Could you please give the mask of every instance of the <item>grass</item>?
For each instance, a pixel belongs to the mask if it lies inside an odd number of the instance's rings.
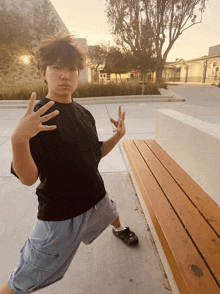
[[[90,97],[114,96],[133,95],[142,95],[142,87],[138,81],[133,82],[132,80],[128,82],[124,82],[118,83],[112,82],[108,84],[93,84],[88,82],[86,83],[79,82],[76,91],[72,95],[73,98]],[[0,89],[0,100],[29,100],[32,92],[37,92],[37,99],[42,99],[47,93],[47,85],[43,86],[42,83],[39,83],[34,85],[24,85],[11,87],[1,86]],[[159,88],[166,88],[166,84],[162,82],[158,83],[148,82],[145,86],[144,95],[160,95]]]

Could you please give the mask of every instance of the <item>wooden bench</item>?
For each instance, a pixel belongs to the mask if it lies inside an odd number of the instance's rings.
[[[165,254],[180,293],[205,294],[215,294],[220,293],[220,208],[184,171],[154,140],[123,140],[123,147],[127,156],[133,175],[138,186],[147,209]]]

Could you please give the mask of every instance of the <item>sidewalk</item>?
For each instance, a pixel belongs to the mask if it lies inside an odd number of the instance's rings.
[[[110,226],[91,246],[81,245],[64,279],[48,288],[40,291],[38,293],[63,294],[154,294],[165,294],[172,293],[157,251],[130,178],[123,156],[121,141],[100,163],[99,169],[105,182],[106,188],[111,198],[117,202],[118,209],[122,222],[136,232],[140,241],[139,248],[130,248],[125,245],[112,234]],[[25,113],[25,109],[0,109],[0,247],[0,283],[4,282],[17,263],[21,248],[31,232],[35,223],[37,211],[37,198],[35,194],[36,184],[31,187],[24,186],[14,177],[10,173],[10,165],[12,157],[10,137],[19,117]],[[209,86],[175,85],[168,88],[185,98],[186,102],[128,103],[122,103],[122,111],[126,111],[126,124],[127,132],[123,139],[154,139],[155,111],[159,109],[170,108],[212,123],[220,124],[220,88]],[[118,118],[118,104],[100,104],[96,105],[83,105],[94,115],[100,140],[105,140],[113,135],[113,128],[108,118]]]

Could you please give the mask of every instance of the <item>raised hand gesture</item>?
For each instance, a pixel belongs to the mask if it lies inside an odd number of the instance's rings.
[[[59,114],[58,110],[52,112],[52,113],[42,116],[46,111],[54,105],[54,101],[51,101],[39,109],[38,111],[34,112],[34,105],[36,98],[36,94],[37,93],[33,92],[30,98],[26,113],[24,116],[19,119],[15,129],[12,135],[12,137],[19,141],[26,141],[37,135],[40,131],[48,131],[56,129],[55,125],[51,126],[47,126],[42,124],[42,123],[47,121]]]
[[[120,105],[118,109],[119,117],[117,121],[113,120],[115,119],[110,118],[110,120],[114,125],[116,129],[113,130],[113,132],[117,132],[117,134],[121,135],[119,136],[124,136],[126,132],[125,123],[124,125],[125,116],[125,112],[122,113],[121,108],[121,107]]]

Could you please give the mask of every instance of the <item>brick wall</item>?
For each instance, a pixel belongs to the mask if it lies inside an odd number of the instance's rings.
[[[31,85],[35,84],[37,82],[38,84],[41,80],[41,77],[39,72],[36,66],[28,64],[26,64],[22,62],[12,62],[8,64],[1,64],[0,67],[0,86],[9,86],[11,87],[16,86],[14,87],[23,85],[21,84]]]

